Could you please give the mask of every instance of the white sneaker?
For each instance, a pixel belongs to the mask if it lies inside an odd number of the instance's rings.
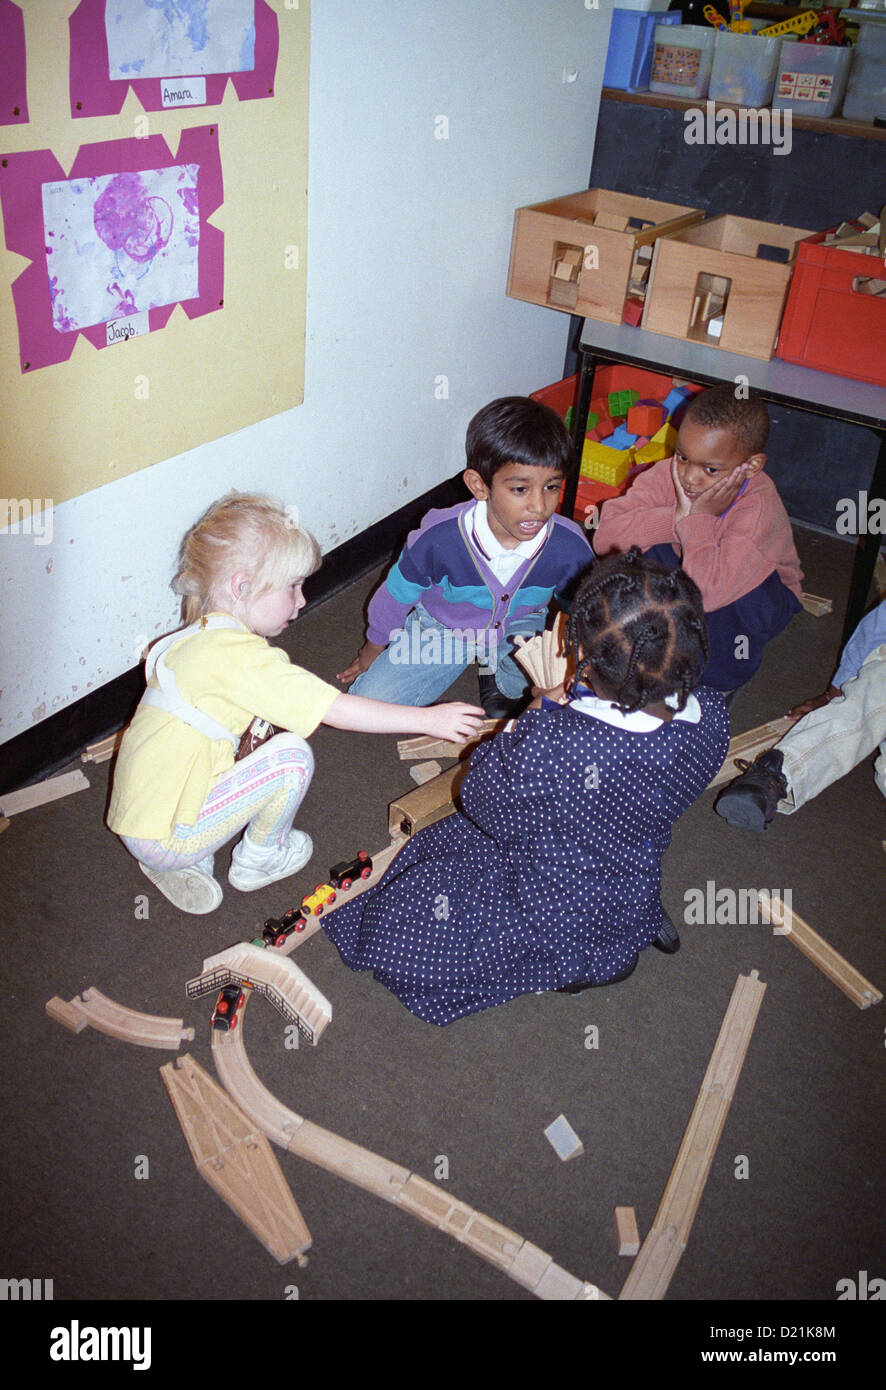
[[[145,875],[173,905],[185,912],[197,915],[206,914],[216,909],[223,901],[223,889],[214,877],[205,867],[207,860],[203,859],[200,864],[184,869],[165,871],[155,870],[140,862],[139,866]]]
[[[254,891],[297,872],[308,863],[313,854],[313,844],[306,832],[291,830],[287,841],[281,846],[260,847],[253,843],[246,832],[234,849],[227,881],[235,888],[243,892]]]

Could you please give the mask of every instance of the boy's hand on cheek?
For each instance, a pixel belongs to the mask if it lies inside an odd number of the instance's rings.
[[[675,520],[679,521],[688,516],[692,508],[692,503],[680,484],[676,462],[676,458],[673,458],[671,466],[671,474],[677,500],[675,516]]]
[[[690,504],[690,514],[721,516],[732,505],[748,475],[747,467],[743,463],[715,482]]]

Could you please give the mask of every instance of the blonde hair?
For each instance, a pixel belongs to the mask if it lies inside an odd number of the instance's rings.
[[[249,575],[249,590],[245,600],[235,599],[232,615],[247,623],[249,603],[267,591],[282,589],[319,569],[321,554],[315,538],[298,524],[295,507],[286,511],[278,500],[268,496],[232,491],[211,505],[185,535],[180,546],[176,572],[171,588],[182,597],[182,620],[188,625],[218,605],[221,590],[239,570]],[[223,606],[227,612],[233,595],[227,595]]]

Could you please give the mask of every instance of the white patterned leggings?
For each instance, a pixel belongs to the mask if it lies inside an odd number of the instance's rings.
[[[253,843],[260,846],[283,845],[291,829],[295,816],[309,786],[314,768],[313,752],[304,740],[292,733],[280,733],[220,776],[210,791],[194,826],[176,825],[171,837],[161,841],[120,836],[135,859],[160,872],[190,867],[208,857],[245,827]]]

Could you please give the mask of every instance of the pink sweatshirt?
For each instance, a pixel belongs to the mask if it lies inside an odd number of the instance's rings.
[[[797,598],[801,598],[802,571],[787,514],[772,480],[762,471],[752,476],[742,494],[721,517],[697,513],[675,522],[677,501],[672,475],[672,459],[661,460],[637,478],[624,497],[605,501],[593,544],[597,556],[624,552],[635,544],[646,550],[661,543],[671,543],[684,568],[701,590],[705,611],[714,612],[753,591],[774,571]]]

